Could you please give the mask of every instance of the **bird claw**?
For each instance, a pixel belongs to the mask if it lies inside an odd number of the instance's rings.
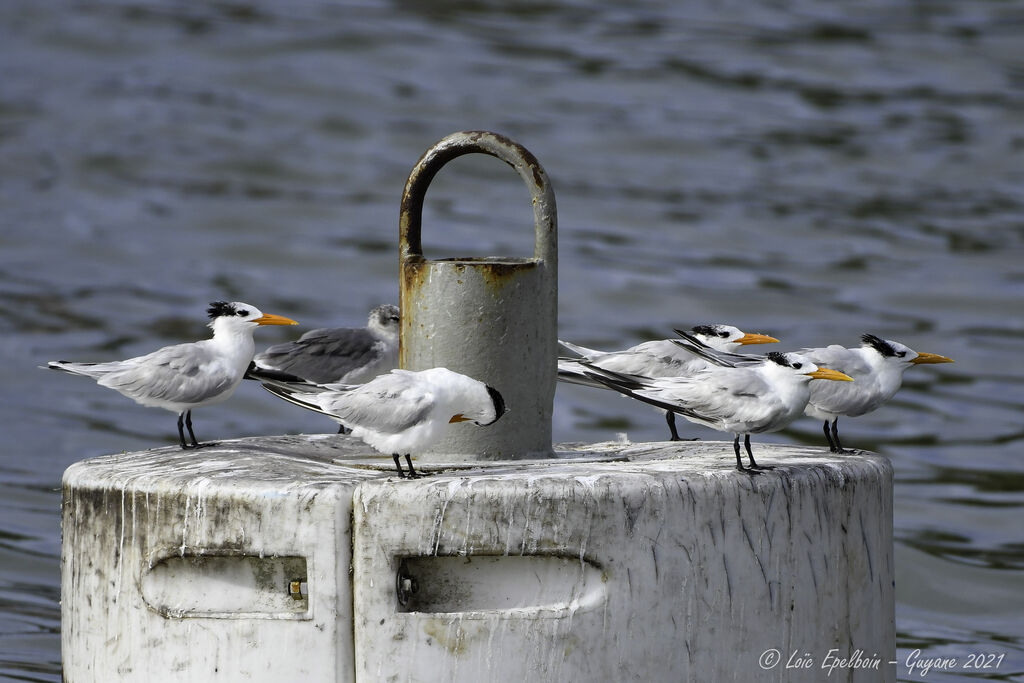
[[[738,471],[751,476],[760,475],[764,473],[758,469],[749,468],[745,467],[736,467]]]

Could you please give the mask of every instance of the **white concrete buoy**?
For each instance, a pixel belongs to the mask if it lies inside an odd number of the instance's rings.
[[[729,443],[558,446],[556,460],[424,465],[430,476],[414,481],[393,478],[390,461],[346,436],[290,436],[229,441],[197,453],[166,449],[86,460],[70,467],[64,477],[63,628],[64,676],[67,681],[552,681],[819,681],[823,670],[784,668],[791,654],[877,657],[881,667],[842,671],[846,681],[895,681],[892,525],[892,471],[885,459],[875,455],[833,456],[818,449],[763,445],[777,469],[755,478],[735,472]],[[775,650],[783,660],[765,670],[762,657]]]

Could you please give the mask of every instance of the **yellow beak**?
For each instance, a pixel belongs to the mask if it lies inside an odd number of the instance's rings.
[[[760,334],[746,333],[744,336],[737,340],[737,343],[744,345],[756,344],[775,343],[779,342],[779,340],[771,336]]]
[[[936,354],[926,353],[919,353],[918,356],[911,361],[912,364],[927,364],[950,363],[955,362],[950,358]]]
[[[804,373],[812,378],[817,379],[823,379],[839,381],[854,381],[853,378],[841,372],[827,368],[819,367],[818,370],[810,373]]]
[[[258,318],[252,321],[259,325],[297,325],[298,322],[286,317],[270,314],[265,314]]]
[[[463,414],[457,414],[452,416],[448,423],[456,423],[466,421],[470,421],[470,418],[465,417]]]

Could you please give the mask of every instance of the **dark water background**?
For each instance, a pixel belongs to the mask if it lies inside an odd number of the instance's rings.
[[[560,336],[609,349],[669,335],[672,326],[723,321],[780,337],[785,348],[855,342],[865,330],[956,359],[956,365],[912,369],[889,408],[842,424],[846,442],[890,456],[896,471],[897,626],[900,657],[1006,654],[989,678],[1024,681],[1024,421],[1024,2],[1010,1],[829,3],[810,0],[650,2],[170,2],[3,0],[0,11],[0,679],[59,681],[59,477],[66,466],[85,457],[175,443],[174,418],[77,379],[35,369],[48,359],[114,360],[205,335],[203,310],[210,299],[239,299],[312,326],[362,323],[371,305],[397,300],[397,217],[400,192],[409,169],[427,146],[456,129],[491,129],[518,139],[538,157],[555,184],[560,220]],[[423,234],[427,256],[524,255],[532,251],[531,211],[521,181],[498,160],[474,156],[447,166],[430,190]],[[663,421],[643,407],[583,388],[561,387],[556,397],[555,440],[603,441],[624,430],[634,441],[665,438]],[[201,439],[331,429],[247,385],[227,404],[199,411],[195,424]],[[819,443],[819,424],[807,418],[767,441]],[[260,347],[295,333],[275,328],[258,333]],[[964,677],[960,669],[924,678],[942,682]],[[902,665],[902,680],[923,680]]]

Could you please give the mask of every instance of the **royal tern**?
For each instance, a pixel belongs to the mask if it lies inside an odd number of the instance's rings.
[[[559,344],[580,358],[558,358],[558,380],[606,389],[605,385],[590,378],[585,371],[582,363],[617,373],[637,375],[653,378],[689,376],[708,365],[707,361],[682,348],[669,339],[645,342],[621,351],[603,352],[559,340]],[[779,342],[776,338],[762,334],[746,333],[731,325],[716,324],[712,325],[699,325],[692,328],[689,334],[710,348],[721,351],[731,352],[743,346]],[[666,411],[665,415],[672,441],[681,440],[677,432],[673,411]]]
[[[399,310],[395,305],[381,305],[371,310],[366,328],[322,328],[306,332],[297,340],[272,346],[255,356],[254,363],[258,369],[285,372],[311,382],[323,384],[329,383],[360,384],[396,368],[398,363]]]
[[[165,347],[146,355],[119,361],[97,363],[49,362],[48,368],[93,378],[99,385],[111,388],[145,406],[165,409],[178,413],[177,425],[181,448],[200,447],[192,429],[191,413],[193,409],[223,402],[234,393],[255,353],[253,334],[257,326],[264,325],[295,325],[296,321],[281,316],[265,314],[247,303],[217,301],[210,304],[208,311],[213,338]],[[188,429],[191,446],[185,441],[184,426]]]
[[[421,371],[396,369],[361,385],[326,384],[313,391],[307,384],[292,388],[281,382],[265,383],[263,388],[283,399],[336,420],[352,430],[352,434],[382,453],[391,454],[400,477],[406,476],[399,461],[400,453],[405,455],[410,477],[417,476],[412,464],[410,454],[428,447],[443,438],[453,424],[466,421],[485,426],[495,423],[506,411],[502,396],[496,389],[467,376],[440,367]]]
[[[834,345],[822,348],[810,348],[799,351],[815,362],[832,367],[854,378],[854,383],[839,385],[816,383],[811,387],[810,398],[804,412],[809,416],[824,420],[823,430],[831,452],[845,453],[839,438],[837,425],[839,416],[860,416],[875,410],[889,400],[900,389],[904,372],[913,365],[954,362],[950,358],[935,354],[917,352],[898,342],[883,339],[871,334],[863,334],[861,347],[850,348]]]
[[[709,361],[710,365],[686,377],[653,378],[615,373],[592,365],[587,371],[592,378],[608,387],[633,398],[679,414],[689,421],[734,435],[734,447],[737,470],[749,473],[768,468],[757,465],[750,448],[750,434],[776,431],[785,427],[802,414],[809,397],[809,384],[812,379],[850,381],[850,377],[842,373],[816,365],[800,354],[772,352],[763,357],[721,353],[694,342],[693,337],[688,336],[675,343]],[[742,434],[750,467],[744,467],[740,453],[739,439]]]

